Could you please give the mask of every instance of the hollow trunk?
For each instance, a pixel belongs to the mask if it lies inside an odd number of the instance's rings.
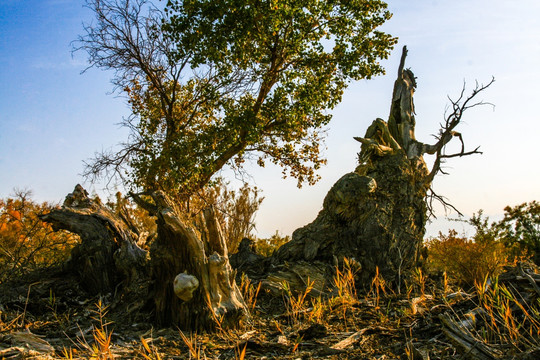
[[[205,209],[195,221],[185,219],[166,195],[159,190],[153,196],[157,209],[158,236],[150,249],[152,286],[150,293],[155,305],[156,322],[161,326],[170,325],[178,326],[183,329],[198,330],[209,330],[219,327],[234,327],[249,316],[247,308],[240,291],[235,282],[235,274],[229,264],[227,248],[214,212],[212,208]]]
[[[79,235],[82,241],[72,250],[70,259],[67,264],[68,269],[76,273],[81,286],[91,294],[100,294],[113,293],[120,284],[129,285],[144,277],[146,262],[146,252],[137,245],[137,237],[112,211],[89,198],[87,192],[78,184],[72,193],[67,196],[61,209],[57,209],[41,216],[42,220],[51,224],[54,230],[66,230]]]

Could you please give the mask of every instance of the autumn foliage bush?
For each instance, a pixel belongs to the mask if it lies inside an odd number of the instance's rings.
[[[483,283],[486,277],[490,277],[498,275],[504,266],[508,263],[510,254],[508,248],[501,242],[494,238],[473,239],[469,239],[465,237],[460,237],[455,230],[450,230],[447,235],[440,233],[438,238],[430,240],[427,245],[429,253],[428,260],[428,266],[431,271],[446,271],[447,275],[461,285],[466,286],[473,286],[477,283]]]
[[[78,236],[65,232],[54,232],[51,226],[41,221],[38,216],[50,211],[54,206],[46,202],[40,204],[32,200],[30,191],[15,191],[13,198],[0,199],[0,283],[13,277],[41,267],[48,267],[62,262],[68,258],[71,250],[78,240]]]
[[[181,212],[190,217],[194,218],[206,208],[210,206],[214,208],[216,217],[227,245],[228,252],[233,253],[237,251],[239,245],[243,238],[252,237],[252,233],[255,228],[255,215],[264,199],[261,195],[261,191],[257,187],[253,187],[246,183],[238,188],[234,188],[222,178],[217,178],[202,189],[196,194],[186,201],[179,200],[177,204]]]
[[[236,190],[231,189],[221,178],[215,185],[209,188],[207,200],[215,207],[217,219],[221,226],[222,231],[227,244],[228,251],[232,253],[236,252],[242,239],[246,237],[251,237],[252,232],[255,228],[255,216],[264,198],[260,194],[260,190],[255,187],[250,187],[247,183]]]
[[[267,257],[271,256],[279,247],[291,240],[290,236],[286,235],[282,235],[277,231],[273,235],[267,238],[258,238],[255,243],[256,252],[260,255]]]
[[[455,230],[450,230],[447,235],[440,233],[438,238],[428,241],[429,256],[428,263],[431,270],[440,271],[446,271],[448,276],[456,280],[459,284],[472,286],[483,283],[486,277],[496,276],[506,264],[520,260],[530,259],[538,265],[540,261],[540,202],[532,201],[512,207],[508,206],[504,208],[504,219],[492,223],[480,210],[465,222],[474,228],[475,233],[471,238],[459,237]]]

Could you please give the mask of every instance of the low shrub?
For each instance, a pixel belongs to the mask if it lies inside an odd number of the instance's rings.
[[[291,239],[288,235],[284,236],[280,234],[277,230],[276,233],[269,238],[257,239],[255,243],[256,250],[257,254],[267,257],[271,256],[279,247],[291,240]]]
[[[496,276],[509,261],[509,251],[504,244],[493,238],[484,237],[482,241],[477,241],[458,236],[456,230],[450,230],[447,236],[439,232],[439,237],[428,242],[428,266],[431,271],[445,271],[451,279],[455,280],[459,285],[466,286],[473,286],[477,283],[483,283],[486,277]]]
[[[50,224],[44,223],[39,219],[39,215],[49,212],[54,206],[46,202],[39,204],[31,199],[31,192],[16,190],[13,198],[0,199],[0,283],[13,277],[41,267],[48,267],[65,261],[69,256],[71,250],[78,240],[78,236],[62,231],[54,232]]]

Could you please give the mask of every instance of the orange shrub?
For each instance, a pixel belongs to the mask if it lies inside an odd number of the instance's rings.
[[[38,204],[31,200],[29,191],[16,191],[15,198],[0,199],[0,283],[12,277],[40,267],[47,267],[61,262],[67,259],[72,248],[78,240],[78,236],[65,232],[54,232],[51,226],[41,221],[37,215],[50,211],[52,206],[47,203]]]
[[[460,285],[473,286],[477,283],[482,283],[486,277],[491,277],[499,273],[504,265],[508,263],[509,250],[502,243],[493,238],[483,238],[482,241],[475,241],[457,236],[456,230],[450,230],[447,236],[439,232],[439,238],[430,240],[427,245],[429,253],[428,258],[428,265],[431,271],[446,271],[449,277],[457,281]]]

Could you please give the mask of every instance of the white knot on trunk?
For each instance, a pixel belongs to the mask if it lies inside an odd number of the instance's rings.
[[[188,301],[192,299],[193,293],[199,286],[199,282],[197,278],[184,272],[177,275],[174,280],[173,284],[175,293],[177,297],[184,301]]]

